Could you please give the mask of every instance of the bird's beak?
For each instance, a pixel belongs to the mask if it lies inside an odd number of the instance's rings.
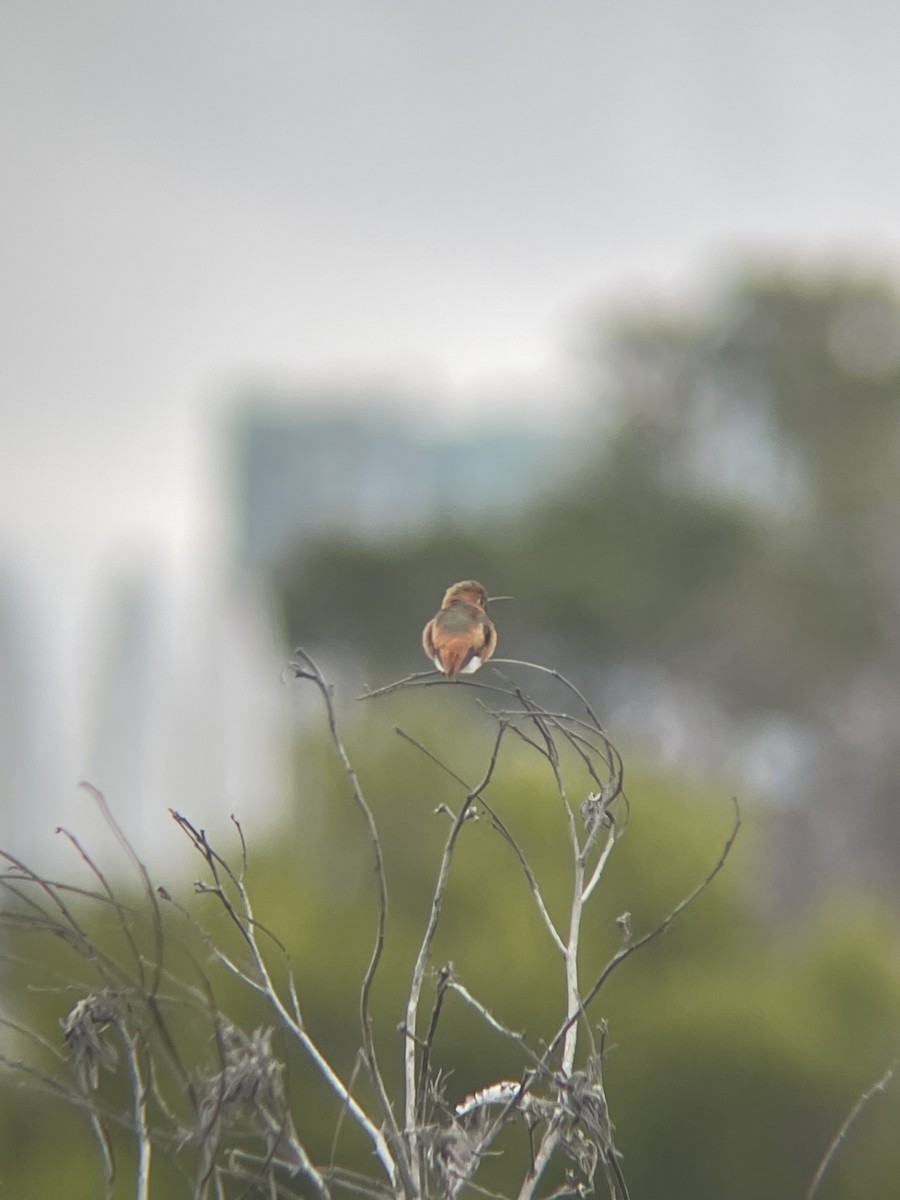
[[[487,601],[491,603],[499,601],[511,600],[515,598],[512,596],[489,596]]]

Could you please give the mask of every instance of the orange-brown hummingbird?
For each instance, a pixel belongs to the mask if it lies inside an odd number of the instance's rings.
[[[453,585],[446,591],[440,610],[426,625],[421,639],[425,652],[439,670],[451,678],[475,672],[494,654],[497,644],[496,630],[486,611],[489,597],[485,588],[475,580],[464,580]]]

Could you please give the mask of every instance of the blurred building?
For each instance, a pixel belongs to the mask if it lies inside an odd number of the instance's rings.
[[[0,579],[0,844],[46,864],[56,852],[66,864],[67,846],[49,836],[56,825],[82,827],[94,808],[76,785],[84,777],[101,789],[128,833],[151,862],[168,863],[177,844],[167,810],[175,807],[199,824],[230,836],[229,813],[252,817],[247,829],[259,835],[283,798],[282,747],[300,716],[282,677],[284,647],[267,599],[265,577],[280,555],[331,533],[378,539],[421,528],[448,502],[462,518],[486,506],[510,512],[560,476],[565,441],[530,431],[474,430],[466,438],[442,439],[374,397],[368,409],[322,414],[318,396],[298,395],[293,408],[245,400],[227,435],[226,487],[219,495],[207,539],[229,545],[224,571],[214,568],[217,546],[195,545],[188,572],[132,550],[86,567],[80,584],[51,571],[27,587],[16,562]]]
[[[42,737],[53,740],[58,731],[53,696],[42,696],[39,681],[46,664],[46,655],[40,641],[34,616],[37,606],[29,590],[5,568],[0,575],[0,764],[0,827],[6,848],[21,840],[27,814],[35,808],[46,780],[41,748]]]
[[[274,565],[289,546],[293,550],[328,534],[352,534],[361,538],[378,539],[414,531],[432,522],[440,512],[452,511],[456,520],[489,507],[496,515],[511,512],[534,497],[548,481],[557,478],[572,447],[568,439],[547,433],[503,427],[470,429],[464,437],[444,438],[428,434],[426,426],[401,416],[380,398],[359,396],[359,409],[338,414],[321,414],[321,397],[300,394],[290,409],[261,397],[245,401],[231,431],[230,450],[234,484],[234,554],[239,566],[257,574]],[[423,418],[430,406],[422,399]]]

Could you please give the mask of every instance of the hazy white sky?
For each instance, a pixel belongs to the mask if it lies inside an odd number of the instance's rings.
[[[18,655],[35,749],[30,791],[15,791],[8,771],[0,798],[43,829],[69,819],[73,782],[86,773],[133,811],[141,795],[155,795],[149,822],[178,794],[225,813],[214,771],[241,740],[257,747],[233,794],[252,793],[278,760],[267,741],[280,661],[266,627],[259,633],[258,684],[223,685],[222,660],[245,651],[247,633],[216,619],[215,587],[202,568],[221,525],[218,442],[225,406],[243,381],[408,380],[443,397],[446,418],[511,421],[545,395],[552,420],[572,386],[573,345],[589,305],[637,290],[689,289],[745,247],[860,252],[882,264],[900,263],[900,11],[893,0],[634,0],[4,0],[0,13],[0,590],[10,567],[24,634]],[[122,588],[141,584],[167,625],[136,667],[156,670],[157,717],[141,716],[138,683],[125,676],[113,699],[141,732],[174,728],[174,750],[154,741],[144,791],[124,784],[91,758],[91,697],[99,694],[105,650],[115,643]],[[237,714],[217,752],[203,730],[226,702]]]
[[[538,391],[564,372],[578,315],[591,299],[643,287],[688,285],[724,255],[747,246],[852,247],[890,262],[900,255],[900,74],[896,66],[900,13],[894,3],[831,0],[683,1],[527,0],[7,0],[0,14],[0,339],[0,554],[62,555],[84,560],[119,548],[188,554],[208,515],[212,457],[206,442],[216,411],[239,380],[380,377],[432,381],[464,415],[481,395],[523,382]]]

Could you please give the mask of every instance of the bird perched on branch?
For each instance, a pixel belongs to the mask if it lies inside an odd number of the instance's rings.
[[[489,599],[486,589],[477,581],[467,580],[455,584],[446,591],[440,611],[430,620],[423,631],[422,642],[425,652],[439,670],[451,678],[475,672],[494,654],[497,644],[497,632],[485,609]]]

